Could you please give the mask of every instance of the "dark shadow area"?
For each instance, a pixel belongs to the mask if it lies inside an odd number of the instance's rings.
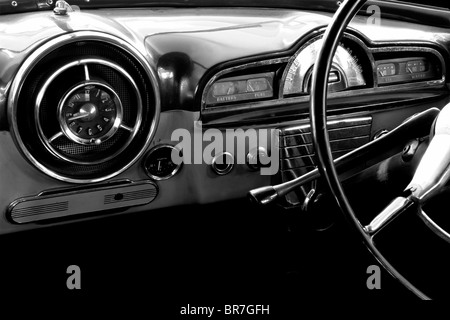
[[[382,290],[367,290],[367,267],[376,263],[354,232],[350,230],[337,209],[330,207],[336,217],[336,224],[326,231],[320,232],[314,230],[310,221],[296,209],[288,212],[278,207],[254,207],[245,200],[203,206],[191,206],[138,214],[125,215],[10,235],[1,237],[2,259],[0,270],[2,290],[12,297],[18,297],[22,300],[60,298],[70,301],[75,298],[104,299],[114,298],[124,301],[143,299],[156,310],[170,310],[176,314],[182,304],[271,304],[276,311],[297,313],[298,307],[317,302],[386,299],[412,299],[411,295],[382,270],[381,279]],[[81,290],[68,290],[66,286],[67,275],[66,270],[69,265],[78,265],[81,270]]]

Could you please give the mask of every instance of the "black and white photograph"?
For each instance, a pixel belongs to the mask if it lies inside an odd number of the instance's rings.
[[[330,302],[354,304],[400,301],[448,300],[450,281],[450,217],[448,211],[450,192],[450,3],[443,1],[411,0],[270,0],[0,0],[0,292],[4,309],[11,303],[41,302],[43,310],[64,302],[81,308],[85,302],[106,301],[109,311],[121,308],[143,309],[139,319],[283,319],[305,315],[308,308],[318,315],[326,312]]]

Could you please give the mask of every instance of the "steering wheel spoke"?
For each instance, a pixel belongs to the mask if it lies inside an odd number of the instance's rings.
[[[50,144],[54,142],[56,140],[64,135],[62,131],[60,131],[58,132],[48,139],[48,143],[50,143]]]
[[[450,243],[450,234],[442,228],[436,223],[421,209],[420,209],[418,213],[419,216],[425,224],[428,227],[437,235],[442,239],[449,243]]]
[[[362,229],[370,236],[373,237],[381,230],[398,216],[406,211],[414,205],[414,201],[409,198],[401,197],[397,197],[379,214],[366,226]]]

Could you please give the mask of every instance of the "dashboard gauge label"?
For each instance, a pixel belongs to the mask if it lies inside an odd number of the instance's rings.
[[[268,73],[249,75],[233,77],[222,79],[212,84],[207,93],[207,105],[213,105],[233,102],[255,100],[269,98],[273,97],[273,85],[274,73]]]

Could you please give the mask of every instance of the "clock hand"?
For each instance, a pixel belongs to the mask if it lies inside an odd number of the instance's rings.
[[[90,116],[90,113],[80,113],[82,112],[74,114],[71,118],[68,118],[68,121],[73,121],[75,120],[84,118]]]
[[[74,114],[72,117],[68,118],[68,121],[71,121],[88,117],[90,117],[94,118],[97,111],[95,105],[91,103],[88,103],[81,108],[78,113]]]

